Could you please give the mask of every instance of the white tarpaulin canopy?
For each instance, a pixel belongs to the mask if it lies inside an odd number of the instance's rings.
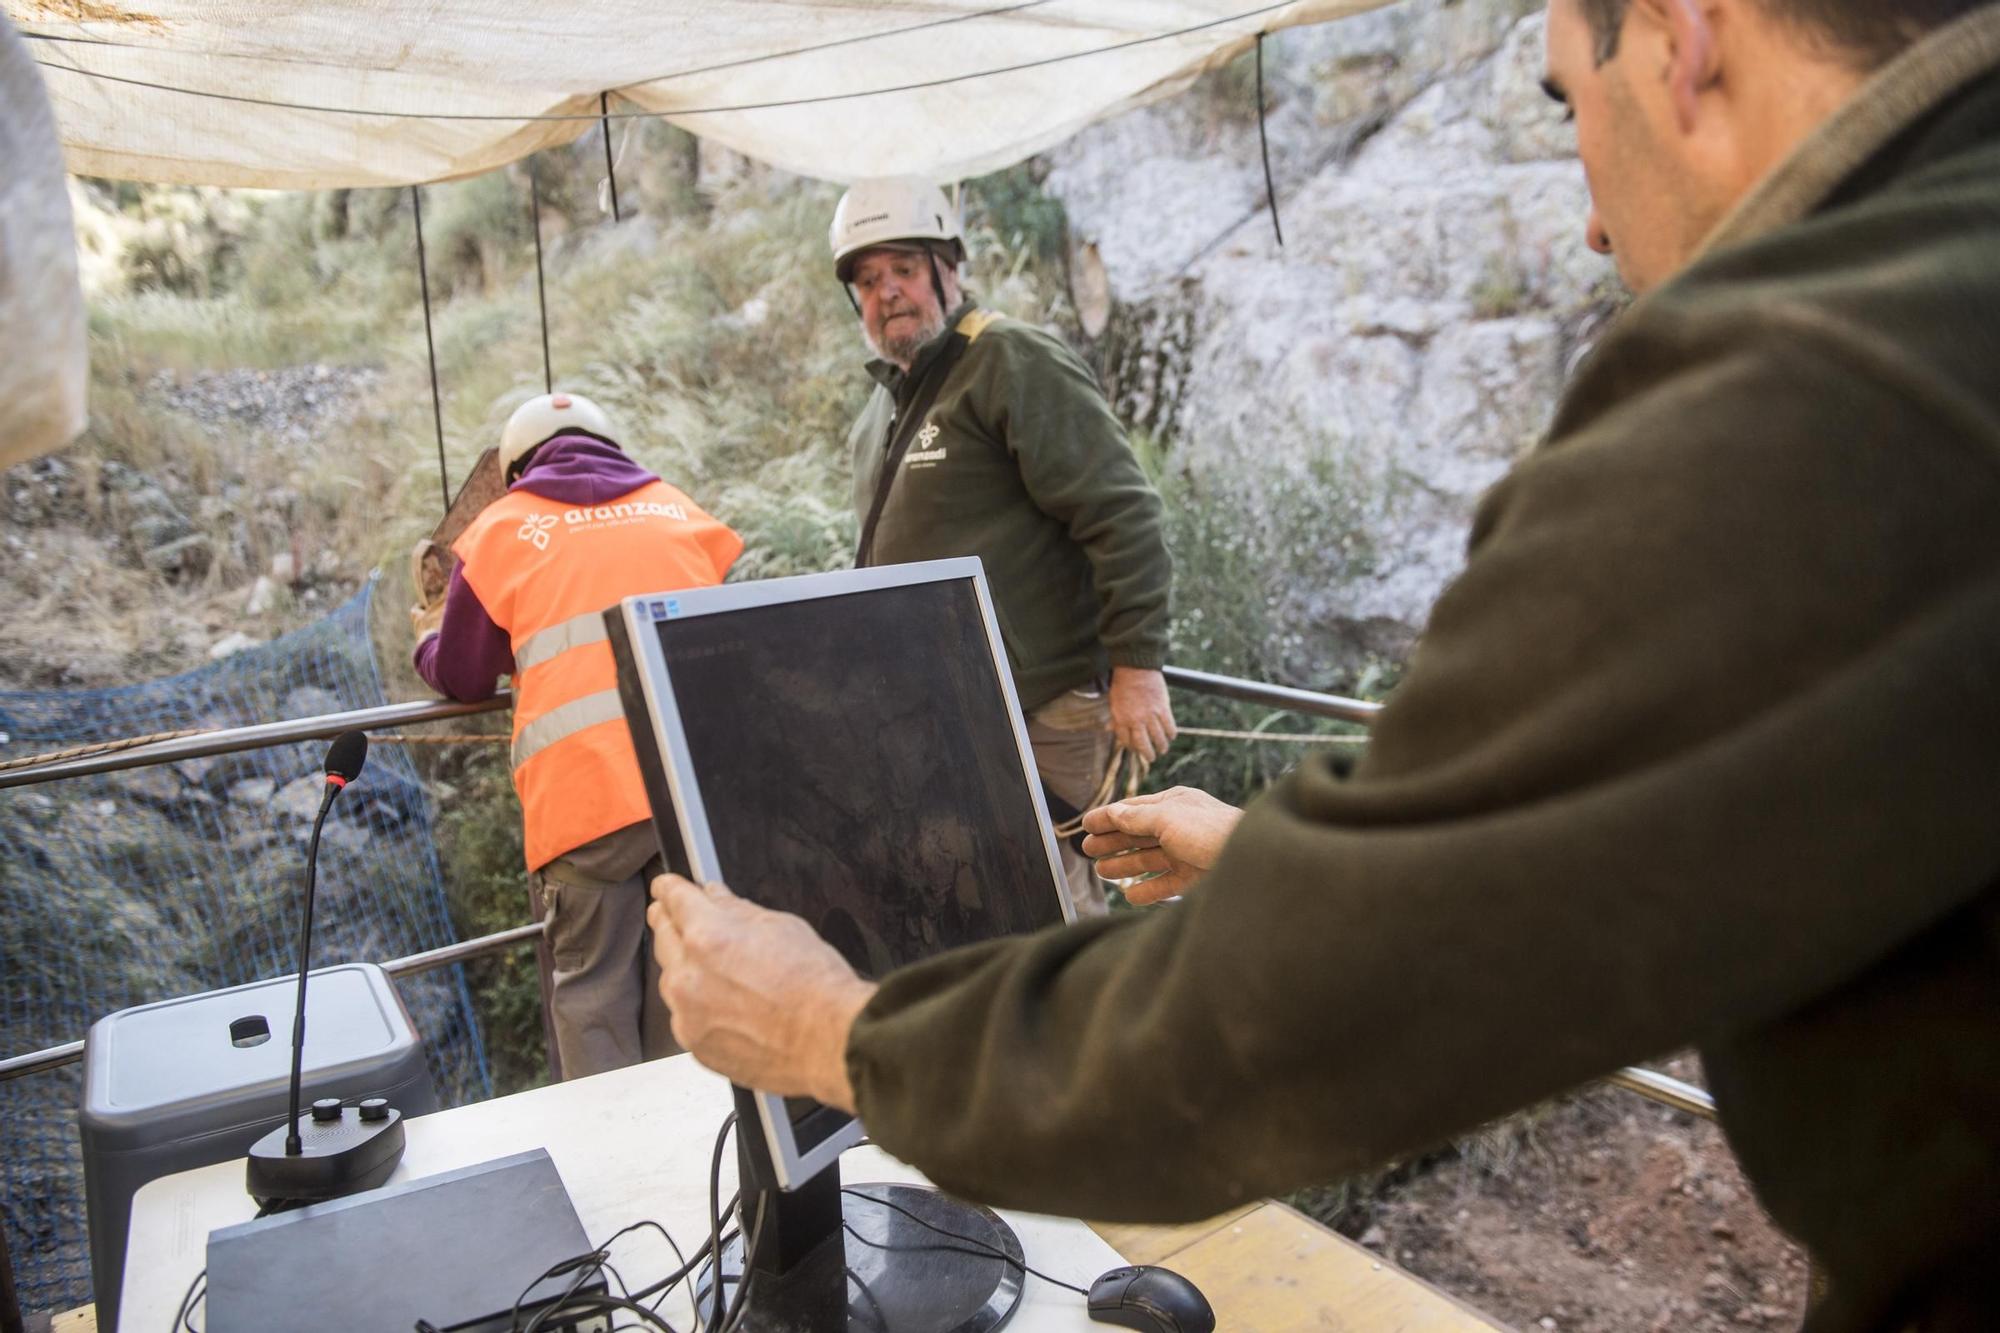
[[[85,426],[86,322],[78,282],[72,218],[54,126],[26,45],[0,22],[0,401],[7,405],[0,422],[0,469],[65,445]]]
[[[992,172],[1052,145],[1098,117],[1180,89],[1198,73],[1243,51],[1259,33],[1370,9],[1386,0],[654,0],[140,0],[0,0],[39,61],[73,173],[154,182],[293,188],[389,186],[473,175],[575,138],[596,126],[600,93],[611,92],[611,111],[659,113],[687,130],[794,173],[840,181],[901,172],[951,180]]]

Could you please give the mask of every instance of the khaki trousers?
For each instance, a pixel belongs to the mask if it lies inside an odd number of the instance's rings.
[[[1028,736],[1040,777],[1051,791],[1081,811],[1091,805],[1114,750],[1108,699],[1102,690],[1071,690],[1034,710],[1027,718]],[[1107,914],[1108,908],[1104,885],[1093,869],[1092,862],[1075,849],[1074,839],[1060,839],[1059,844],[1065,879],[1078,920]]]
[[[679,1052],[670,1030],[670,1015],[659,993],[659,973],[645,916],[651,878],[663,871],[662,861],[656,856],[637,873],[616,882],[597,879],[561,857],[529,875],[531,907],[543,922],[552,964],[550,1016],[563,1079],[578,1078]]]

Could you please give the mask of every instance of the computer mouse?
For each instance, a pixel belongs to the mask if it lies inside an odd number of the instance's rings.
[[[1198,1288],[1184,1276],[1162,1267],[1132,1266],[1111,1270],[1095,1280],[1088,1294],[1088,1310],[1091,1320],[1150,1333],[1212,1333],[1216,1323],[1213,1310]]]

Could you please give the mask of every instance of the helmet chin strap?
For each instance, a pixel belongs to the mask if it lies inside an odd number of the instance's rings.
[[[931,246],[925,245],[925,252],[929,261],[932,284],[938,300],[941,316],[948,317],[951,313],[942,283],[935,250]]]

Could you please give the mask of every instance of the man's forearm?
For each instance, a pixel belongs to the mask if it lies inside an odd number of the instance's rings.
[[[472,702],[493,696],[500,677],[511,674],[514,667],[510,637],[492,619],[459,570],[454,570],[447,592],[440,632],[422,639],[415,647],[412,665],[421,679],[445,697]]]

